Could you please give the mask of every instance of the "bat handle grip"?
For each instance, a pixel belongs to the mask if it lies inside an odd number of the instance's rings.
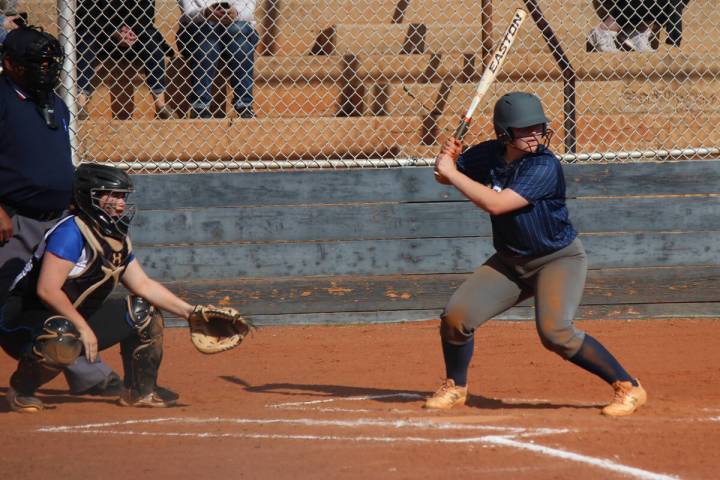
[[[464,118],[459,125],[456,130],[454,134],[454,138],[458,140],[462,141],[469,128],[470,123],[471,119],[467,118]]]

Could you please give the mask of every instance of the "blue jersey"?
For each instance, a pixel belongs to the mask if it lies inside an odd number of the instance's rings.
[[[28,274],[35,264],[39,264],[44,254],[49,252],[62,259],[72,262],[74,266],[68,276],[73,277],[85,271],[94,254],[80,230],[72,215],[61,220],[45,234],[45,238],[37,247],[31,259],[26,263],[25,267],[15,280],[11,289],[24,277]],[[131,263],[135,258],[134,253],[130,252],[128,257],[127,264]]]
[[[528,154],[508,165],[504,159],[504,147],[497,139],[476,145],[464,152],[457,161],[458,169],[470,178],[499,192],[509,188],[529,202],[527,206],[501,215],[491,216],[494,247],[499,252],[528,257],[546,255],[568,246],[576,237],[577,233],[570,221],[565,201],[565,182],[561,164],[551,151],[542,147],[536,154]]]

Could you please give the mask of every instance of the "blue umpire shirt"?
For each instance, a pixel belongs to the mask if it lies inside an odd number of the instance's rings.
[[[508,165],[504,159],[504,145],[496,139],[479,144],[466,150],[457,160],[458,170],[474,180],[498,192],[504,189],[509,188],[529,202],[527,206],[508,213],[491,217],[494,247],[499,252],[517,256],[530,257],[546,255],[568,246],[576,238],[577,233],[570,221],[565,200],[565,179],[560,162],[551,151],[543,147],[536,153],[527,155]]]
[[[69,133],[69,112],[64,102],[52,93],[51,100],[55,105],[58,127],[55,131],[48,127],[41,115],[35,102],[5,75],[0,75],[0,204],[12,207],[20,213],[24,211],[40,213],[63,210],[68,206],[71,199],[74,167],[72,163]]]

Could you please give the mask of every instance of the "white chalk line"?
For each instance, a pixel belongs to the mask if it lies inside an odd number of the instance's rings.
[[[295,407],[292,406],[288,407],[283,407],[282,410],[289,411],[312,411],[324,413],[352,413],[356,414],[377,413],[379,409],[353,408],[329,407],[315,407],[309,408],[301,406]],[[396,409],[394,408],[387,411],[396,414],[416,414],[418,409]]]
[[[336,402],[350,401],[354,402],[372,400],[392,398],[400,398],[423,399],[426,397],[420,394],[399,392],[397,393],[346,397],[338,397],[316,400],[280,403],[265,405],[269,408],[292,410],[334,411],[355,412],[367,412],[372,410],[366,409],[353,409],[349,408],[332,410],[320,407],[318,405]],[[502,401],[510,405],[535,404],[541,404],[550,402],[546,399],[534,398],[527,399],[517,398],[507,398]],[[585,406],[595,406],[595,403],[578,403],[578,405]],[[401,412],[411,412],[409,410]]]
[[[256,419],[246,418],[228,418],[216,417],[208,418],[186,417],[167,417],[145,420],[132,420],[89,424],[73,426],[43,427],[37,430],[43,432],[77,432],[102,429],[108,427],[125,426],[145,423],[188,424],[225,424],[248,425],[283,425],[348,428],[373,427],[402,429],[407,428],[430,430],[462,430],[502,432],[506,434],[521,435],[531,434],[546,435],[569,432],[565,429],[536,429],[530,432],[523,428],[470,424],[463,424],[425,420],[387,420],[367,418],[363,418],[348,420],[324,420],[304,418],[297,419],[291,418]]]
[[[508,437],[498,436],[485,436],[484,441],[489,443],[531,451],[549,456],[591,465],[608,470],[628,475],[645,480],[675,480],[679,477],[656,473],[641,469],[619,464],[610,460],[592,457],[554,448],[544,446],[529,442],[520,442]]]
[[[157,436],[180,437],[211,438],[237,438],[291,440],[315,440],[361,442],[398,443],[481,443],[485,437],[453,438],[444,438],[409,436],[400,437],[388,436],[352,436],[330,435],[300,434],[271,434],[230,432],[226,433],[206,432],[159,432],[101,429],[74,430],[75,433],[110,434],[132,436]]]
[[[473,444],[496,445],[530,451],[548,456],[585,464],[644,480],[674,480],[678,477],[653,472],[620,464],[610,460],[583,455],[516,439],[522,438],[571,432],[566,429],[536,429],[530,430],[517,427],[503,427],[417,420],[393,420],[365,419],[343,420],[289,419],[268,419],[168,417],[163,418],[96,423],[71,426],[41,427],[38,432],[61,433],[74,433],[135,436],[155,436],[201,438],[234,438],[283,440],[391,443],[452,444]],[[119,430],[112,427],[162,423],[167,424],[201,424],[224,423],[243,425],[272,425],[276,424],[352,428],[371,426],[401,429],[414,428],[429,430],[504,430],[509,433],[503,435],[485,435],[477,437],[453,438],[441,438],[417,436],[390,436],[290,434],[231,432],[224,433],[210,432],[161,432],[126,430]]]
[[[531,404],[537,404],[548,403],[551,401],[547,399],[531,398],[527,399],[515,398],[503,398],[502,401],[509,404],[522,404],[526,403]]]
[[[302,407],[307,407],[316,405],[341,401],[361,401],[391,398],[410,398],[421,399],[426,398],[422,395],[418,394],[397,392],[399,393],[371,395],[348,397],[336,397],[325,399],[305,401],[280,403],[267,405],[268,408],[275,408],[284,409],[288,408],[297,409],[302,409]]]

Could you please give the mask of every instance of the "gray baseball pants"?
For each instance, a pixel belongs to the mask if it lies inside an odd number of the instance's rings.
[[[500,253],[493,255],[462,284],[451,297],[442,315],[441,335],[448,343],[461,345],[470,340],[475,330],[487,321],[533,295],[535,299],[536,328],[542,343],[548,349],[567,359],[573,357],[581,347],[585,334],[574,326],[573,319],[582,297],[587,271],[587,257],[581,241],[576,238],[571,244],[560,250],[541,257],[517,257]]]

